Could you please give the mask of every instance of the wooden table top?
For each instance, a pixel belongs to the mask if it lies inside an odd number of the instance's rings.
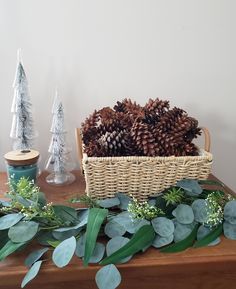
[[[123,264],[118,266],[122,276],[122,282],[119,288],[124,289],[131,288],[140,289],[138,288],[153,289],[155,288],[168,289],[172,288],[179,289],[187,288],[210,289],[236,288],[236,241],[229,240],[221,236],[222,241],[219,245],[211,247],[205,247],[196,249],[192,248],[180,253],[171,254],[161,253],[154,248],[150,248],[143,254],[137,254],[129,263]],[[82,263],[78,258],[74,257],[68,266],[62,269],[57,268],[51,261],[44,264],[38,276],[29,284],[28,288],[39,288],[40,285],[45,289],[51,289],[55,288],[59,289],[64,287],[85,289],[96,288],[94,278],[99,266],[95,265],[84,268]],[[27,270],[24,264],[24,260],[28,253],[32,251],[32,247],[30,245],[26,251],[17,253],[0,263],[0,289],[20,288],[21,282]],[[68,204],[68,199],[78,194],[84,193],[85,189],[85,182],[83,176],[76,170],[76,180],[73,184],[62,187],[54,187],[45,183],[45,172],[39,177],[38,184],[45,193],[49,202]],[[6,182],[6,173],[0,173],[0,198],[7,189]]]

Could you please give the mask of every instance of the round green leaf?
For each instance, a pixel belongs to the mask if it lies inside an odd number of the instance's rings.
[[[97,202],[99,205],[100,206],[104,208],[109,208],[114,207],[120,205],[120,201],[118,197],[114,197],[112,198],[107,198],[102,200],[98,200]]]
[[[25,276],[21,284],[21,288],[22,288],[33,279],[36,277],[40,269],[42,262],[43,261],[38,261],[33,264],[33,265],[29,270]]]
[[[146,220],[140,219],[133,219],[131,214],[129,212],[125,211],[126,212],[123,212],[114,217],[112,220],[122,225],[123,225],[127,232],[133,234],[138,231],[139,228],[144,225],[150,224],[150,222]]]
[[[201,225],[198,230],[197,235],[197,240],[201,240],[202,239],[210,233],[213,230],[208,227],[204,227],[206,226]],[[215,240],[208,244],[208,246],[213,246],[219,244],[221,240],[220,241],[220,237],[216,238]]]
[[[207,211],[207,201],[203,199],[197,199],[199,200],[195,200],[192,204],[193,214],[194,212],[194,218],[196,222],[202,223],[206,222],[208,214]]]
[[[233,225],[236,225],[236,200],[232,200],[232,201],[227,202],[224,208],[224,219],[228,222]]]
[[[176,186],[181,188],[185,190],[186,194],[190,196],[197,196],[201,194],[203,190],[202,189],[197,180],[188,179],[184,179],[182,180],[177,182]]]
[[[172,214],[175,218],[176,216],[177,221],[182,224],[191,224],[194,220],[194,216],[192,208],[189,205],[181,204],[177,206],[175,210],[173,210]]]
[[[225,237],[232,240],[236,240],[236,225],[234,225],[228,222],[224,222],[223,227]]]
[[[118,223],[122,225],[126,228],[127,227],[132,223],[132,219],[131,215],[128,211],[124,211],[126,212],[123,212],[115,216],[112,220],[113,220]]]
[[[74,236],[71,237],[61,242],[54,250],[52,255],[52,259],[54,263],[56,266],[61,268],[65,266],[69,263],[72,258],[76,248],[76,240]]]
[[[122,210],[127,210],[128,206],[128,204],[131,202],[131,198],[125,194],[121,193],[116,193],[116,198],[117,196],[120,202],[119,208]]]
[[[99,243],[96,243],[93,253],[89,260],[89,263],[97,263],[101,261],[103,257],[105,252],[105,248],[104,244],[97,242]]]
[[[156,217],[158,218],[154,218],[151,222],[154,229],[156,233],[162,237],[167,237],[173,234],[175,229],[173,221],[165,217]]]
[[[111,264],[103,267],[98,271],[95,278],[96,282],[97,285],[99,289],[114,289],[118,287],[121,282],[121,276],[118,270],[115,265]]]
[[[190,235],[196,223],[194,222],[191,224],[183,224],[176,222],[175,223],[174,239],[174,243],[175,241],[176,243],[180,241],[185,239],[186,237]]]
[[[106,251],[108,257],[125,245],[130,241],[129,239],[124,237],[118,236],[117,236],[108,241],[108,242],[106,246]],[[120,263],[125,263],[129,261],[132,257],[133,256],[129,256],[129,257],[123,259]]]
[[[157,234],[152,244],[152,246],[156,248],[160,248],[169,244],[173,242],[174,236],[172,233],[171,235],[170,235],[166,237],[162,237],[158,235]]]
[[[120,224],[113,220],[112,220],[106,224],[104,230],[105,234],[110,238],[112,238],[116,236],[121,236],[125,234],[126,230],[124,226]]]
[[[16,243],[25,242],[32,239],[37,233],[38,231],[39,224],[33,221],[21,221],[9,229],[8,234],[9,238],[14,242]]]
[[[23,215],[19,213],[15,213],[13,214],[9,214],[4,216],[0,218],[0,230],[4,230],[9,228],[13,226],[19,222],[23,217]]]

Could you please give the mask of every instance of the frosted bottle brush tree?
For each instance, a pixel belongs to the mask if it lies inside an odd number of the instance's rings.
[[[13,140],[13,150],[27,150],[33,147],[33,142],[36,136],[36,132],[34,130],[32,111],[31,112],[32,106],[29,94],[28,83],[24,69],[22,63],[20,54],[20,50],[18,50],[18,57],[15,78],[13,85],[14,89],[14,96],[12,105],[11,110],[13,114],[13,118],[10,136]]]
[[[66,145],[66,131],[64,125],[64,113],[63,106],[61,101],[59,101],[57,93],[56,94],[52,110],[53,117],[52,121],[51,130],[52,136],[50,145],[48,151],[50,155],[46,164],[46,169],[52,172],[47,176],[46,180],[49,184],[58,185],[69,184],[75,180],[75,176],[67,170],[72,169],[72,164],[70,160],[70,152]]]

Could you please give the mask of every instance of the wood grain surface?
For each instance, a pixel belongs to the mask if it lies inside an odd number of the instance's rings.
[[[197,248],[197,249],[192,248],[180,253],[170,254],[164,254],[153,248],[148,249],[145,253],[136,255],[129,263],[118,266],[122,276],[122,282],[119,288],[124,289],[183,289],[236,289],[236,241],[232,241],[221,237],[222,241],[219,245],[212,247]],[[26,288],[62,289],[69,288],[88,289],[97,288],[94,279],[97,271],[99,267],[96,265],[87,267],[83,267],[81,262],[78,258],[74,257],[69,265],[63,269],[59,269],[50,262],[44,263],[39,274]],[[35,249],[35,245],[30,245],[26,251],[17,253],[0,263],[0,289],[8,289],[19,288],[22,280],[27,270],[24,264],[24,260],[28,253]],[[45,181],[46,172],[42,174],[37,183],[46,194],[47,200],[56,203],[68,204],[68,199],[78,194],[84,193],[85,189],[85,183],[82,175],[77,170],[76,175],[76,182],[70,185],[63,187],[55,187],[47,185]],[[5,173],[0,173],[0,192],[1,198],[7,190]]]

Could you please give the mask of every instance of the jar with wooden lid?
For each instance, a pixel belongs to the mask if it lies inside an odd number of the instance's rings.
[[[15,151],[11,151],[5,154],[4,157],[6,161],[7,170],[8,178],[9,180],[13,180],[16,184],[18,182],[20,178],[24,177],[29,180],[33,180],[35,183],[38,172],[38,165],[37,165],[39,157],[39,152],[34,150],[17,150]]]

